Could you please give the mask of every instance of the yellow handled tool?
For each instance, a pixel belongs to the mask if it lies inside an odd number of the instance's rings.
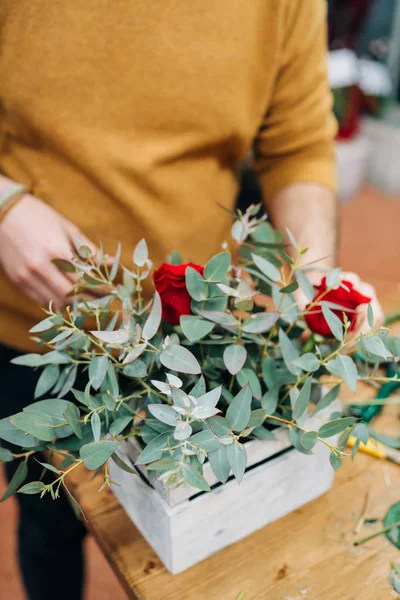
[[[400,465],[400,452],[393,451],[376,445],[373,441],[369,440],[367,444],[361,442],[359,447],[359,451],[363,453],[379,459],[387,460],[395,463]],[[351,448],[352,448],[358,440],[354,437],[350,437],[346,445]]]

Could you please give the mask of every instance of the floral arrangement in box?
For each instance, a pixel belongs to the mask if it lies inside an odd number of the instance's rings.
[[[246,441],[253,438],[272,440],[276,426],[287,427],[292,445],[301,453],[310,454],[317,443],[329,446],[332,469],[340,467],[349,435],[357,438],[353,453],[369,436],[368,426],[351,415],[334,413],[315,431],[304,428],[306,415],[326,409],[336,399],[343,381],[354,391],[358,380],[383,381],[376,370],[378,363],[399,355],[399,340],[374,327],[372,310],[368,310],[371,330],[356,342],[351,337],[357,306],[370,301],[341,278],[340,269],[332,269],[315,289],[307,277],[306,249],[299,246],[290,233],[290,254],[282,236],[276,233],[260,213],[260,206],[251,206],[245,213],[237,212],[232,230],[233,254],[226,250],[212,257],[206,265],[182,264],[176,253],[153,274],[155,293],[150,301],[143,296],[143,281],[151,277],[152,267],[145,240],[141,240],[133,251],[133,269],[119,266],[120,247],[112,263],[102,251],[94,257],[88,247],[77,241],[75,256],[69,260],[54,260],[60,269],[78,274],[73,303],[64,314],[49,307],[45,312],[47,317],[30,330],[40,344],[51,351],[44,354],[28,354],[14,359],[15,363],[42,369],[35,391],[36,401],[22,412],[0,421],[0,438],[22,447],[18,455],[0,447],[0,459],[7,461],[24,457],[4,497],[16,492],[57,496],[67,474],[82,464],[105,477],[102,486],[112,484],[106,464],[110,458],[126,471],[136,473],[117,453],[118,445],[134,436],[141,444],[141,452],[136,463],[170,488],[186,483],[205,491],[210,489],[202,471],[206,460],[218,480],[225,483],[231,472],[240,482],[246,469]],[[36,456],[42,461],[43,452],[61,454],[63,463],[56,468],[49,457],[43,465],[54,472],[54,482],[27,481],[29,457]],[[300,288],[310,302],[304,312],[299,312],[294,296]],[[324,375],[331,375],[331,389],[315,402]],[[106,289],[104,296],[91,300],[85,299],[85,291]],[[355,348],[367,360],[359,365],[353,357]]]

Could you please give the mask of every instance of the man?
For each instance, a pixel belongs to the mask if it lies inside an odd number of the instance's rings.
[[[172,249],[179,249],[184,259],[204,264],[229,236],[231,220],[217,203],[233,208],[237,192],[236,166],[252,146],[269,215],[278,229],[290,228],[298,240],[309,244],[308,262],[323,257],[328,266],[336,262],[336,211],[333,137],[335,133],[326,73],[326,8],[323,0],[213,0],[191,1],[165,0],[62,1],[2,0],[0,7],[0,166],[3,203],[0,229],[1,292],[0,335],[4,355],[1,373],[3,388],[2,417],[32,401],[34,378],[6,365],[11,354],[33,348],[26,332],[41,315],[39,308],[51,299],[61,308],[72,283],[70,277],[57,271],[50,259],[70,255],[73,235],[102,244],[112,254],[119,239],[123,244],[122,262],[129,264],[133,245],[144,235],[157,262],[161,262]],[[20,557],[25,582],[31,599],[46,600],[54,595],[54,582],[58,580],[57,598],[80,598],[82,527],[76,524],[65,500],[40,505],[28,496],[21,504]],[[30,193],[20,193],[13,183],[24,184]],[[313,271],[313,280],[320,281],[321,273]],[[365,326],[365,315],[360,315],[360,326]]]

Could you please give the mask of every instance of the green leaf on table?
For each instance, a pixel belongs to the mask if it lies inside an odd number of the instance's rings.
[[[197,374],[201,373],[201,367],[198,361],[190,351],[182,346],[178,345],[170,345],[160,355],[160,362],[167,368],[182,373],[193,374]]]
[[[188,340],[193,342],[201,339],[210,333],[214,329],[215,324],[196,316],[189,315],[185,315],[180,317],[180,323],[183,333]]]
[[[34,397],[37,398],[43,395],[53,388],[57,381],[60,375],[60,369],[59,365],[54,364],[50,364],[45,367],[40,376],[38,380],[35,388]]]
[[[383,521],[383,525],[385,528],[389,526],[394,524],[399,523],[398,526],[391,529],[385,533],[386,538],[397,548],[400,549],[400,506],[400,502],[397,502],[391,506],[385,516]]]
[[[315,414],[320,411],[326,408],[337,398],[340,391],[341,384],[337,384],[324,395],[318,403],[315,408],[313,412],[313,414]]]
[[[350,389],[355,393],[358,378],[358,374],[356,365],[350,357],[345,355],[338,355],[336,358],[331,360],[325,365],[328,371],[333,374],[343,378]]]
[[[206,491],[210,491],[210,487],[205,478],[195,466],[184,461],[183,466],[183,475],[184,479],[188,484],[193,486],[201,490]]]
[[[6,491],[0,501],[1,502],[6,500],[17,491],[17,490],[22,484],[25,480],[28,474],[28,470],[26,462],[22,461],[19,465],[12,478]]]
[[[96,412],[94,412],[91,417],[91,427],[94,441],[97,442],[100,440],[101,434],[101,422],[99,414]]]
[[[369,430],[368,426],[364,423],[358,423],[351,432],[354,437],[358,439],[365,444],[367,444],[369,437]]]
[[[341,319],[327,306],[326,306],[324,302],[321,302],[322,312],[325,319],[333,335],[338,341],[342,341],[344,333],[343,330],[343,323]]]
[[[301,375],[301,368],[293,364],[293,362],[300,357],[300,353],[293,343],[282,329],[279,329],[279,342],[282,355],[283,359],[288,370],[295,375]]]
[[[246,468],[247,460],[247,453],[245,449],[242,445],[235,441],[235,442],[227,447],[227,456],[232,472],[239,483],[242,479]]]
[[[205,267],[204,272],[204,277],[207,281],[219,283],[226,277],[226,275],[230,268],[231,256],[229,252],[222,252],[212,257]]]
[[[294,406],[293,411],[293,419],[298,420],[306,413],[311,394],[311,390],[312,380],[310,376],[305,382],[302,388]]]
[[[355,425],[356,419],[353,417],[343,417],[345,418],[340,418],[326,423],[322,425],[318,432],[319,437],[324,438],[328,438],[333,436],[344,431],[347,427]]]
[[[238,382],[241,387],[243,387],[249,383],[254,398],[261,401],[262,395],[262,391],[260,381],[256,373],[251,369],[247,368],[243,368],[236,376]]]
[[[137,244],[133,252],[132,260],[135,265],[139,267],[143,267],[148,259],[148,251],[147,244],[145,239],[141,239]]]
[[[223,356],[224,363],[228,371],[231,375],[235,375],[241,370],[244,365],[246,361],[247,355],[247,351],[245,347],[238,344],[233,344],[226,347],[224,351]]]
[[[389,582],[395,591],[399,594],[400,594],[400,565],[393,562],[391,564],[391,571],[389,575]]]
[[[106,376],[108,367],[108,360],[107,356],[94,356],[91,360],[89,367],[89,380],[92,386],[96,391],[100,388]]]
[[[227,453],[227,446],[222,445],[215,451],[209,453],[208,458],[211,468],[215,476],[221,483],[225,483],[229,477],[230,469],[230,464],[228,460]]]
[[[101,441],[96,441],[82,446],[80,450],[80,457],[83,461],[86,467],[90,470],[97,470],[108,460],[115,451],[118,446],[118,442],[106,440]]]
[[[242,329],[244,333],[253,333],[253,334],[266,332],[270,330],[272,326],[276,323],[280,316],[280,312],[263,312],[254,314],[244,321]]]
[[[312,301],[315,295],[315,290],[312,284],[308,278],[305,273],[298,269],[295,270],[295,275],[301,289],[306,296],[307,300]]]
[[[80,412],[78,408],[73,404],[69,403],[64,412],[64,416],[66,420],[71,427],[76,436],[80,439],[82,439],[82,427],[80,421]]]
[[[168,425],[175,426],[177,421],[178,414],[176,412],[171,406],[164,404],[149,404],[148,409],[153,416],[160,421]]]
[[[279,270],[273,265],[268,261],[266,259],[252,253],[251,256],[254,263],[257,267],[266,277],[272,281],[277,282],[281,281],[281,274]]]
[[[171,432],[164,432],[159,435],[151,440],[149,444],[146,445],[144,449],[136,460],[136,464],[141,465],[150,463],[161,458],[162,454],[162,450],[168,446],[168,441],[171,436]]]
[[[300,437],[300,444],[307,450],[311,450],[315,445],[318,439],[318,433],[315,431],[310,431],[303,433]]]
[[[250,420],[252,393],[251,386],[247,383],[240,392],[235,397],[230,404],[226,413],[226,417],[232,425],[233,430],[237,431],[241,431],[246,428]]]
[[[45,484],[41,481],[35,481],[26,484],[17,490],[17,493],[20,493],[30,495],[38,494],[42,492],[45,488]]]
[[[162,308],[160,294],[156,291],[153,298],[153,302],[150,313],[143,327],[142,334],[142,338],[146,340],[151,340],[156,334],[160,326],[162,314]]]
[[[23,431],[43,441],[52,441],[56,436],[53,426],[53,421],[51,417],[44,413],[40,412],[24,412],[26,411],[13,415],[10,419],[11,424]]]
[[[292,364],[297,367],[300,367],[303,371],[308,372],[314,372],[318,370],[320,366],[320,361],[317,356],[311,353],[305,353],[305,354],[296,359],[292,361]]]
[[[0,462],[9,462],[13,460],[14,458],[10,450],[0,447]]]

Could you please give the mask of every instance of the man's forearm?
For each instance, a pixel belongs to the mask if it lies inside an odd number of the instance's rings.
[[[286,232],[286,227],[291,231],[299,244],[309,249],[304,257],[301,262],[306,263],[322,259],[321,263],[329,267],[336,266],[337,262],[338,238],[338,214],[336,198],[330,190],[322,185],[311,183],[299,183],[285,188],[273,198],[267,202],[267,211],[274,226],[277,230]]]

